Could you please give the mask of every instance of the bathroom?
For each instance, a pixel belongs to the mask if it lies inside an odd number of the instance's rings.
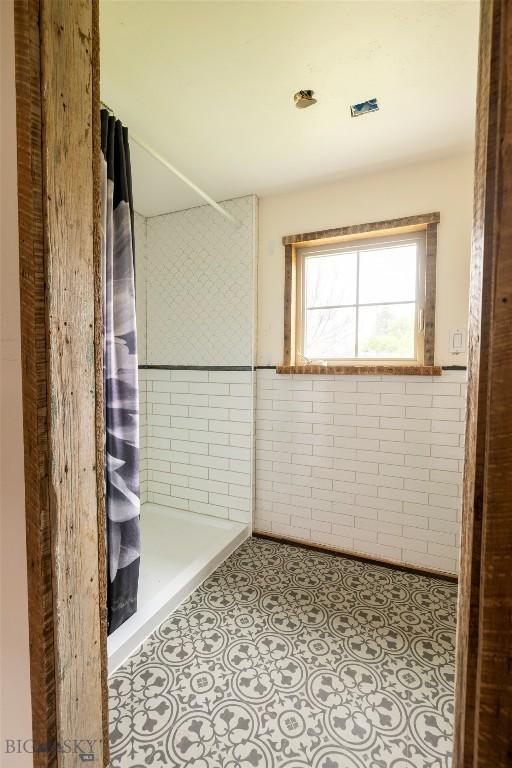
[[[219,764],[221,751],[227,750],[234,765],[361,766],[373,756],[386,766],[450,766],[453,713],[454,648],[464,447],[470,242],[471,237],[478,4],[458,2],[416,5],[343,3],[100,3],[102,105],[106,121],[127,127],[132,188],[139,442],[140,537],[133,556],[129,615],[109,619],[111,766]],[[340,32],[349,13],[353,33]],[[229,711],[245,725],[229,726]],[[456,115],[451,107],[454,90],[459,95]],[[120,578],[121,604],[127,583]]]

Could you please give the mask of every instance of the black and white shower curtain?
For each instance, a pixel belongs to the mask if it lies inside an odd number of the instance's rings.
[[[138,376],[135,298],[135,282],[133,210],[130,160],[127,129],[106,111],[101,110],[101,143],[103,155],[102,203],[103,267],[104,370],[106,485],[108,576],[108,633],[112,632],[136,611],[140,555],[140,524]]]

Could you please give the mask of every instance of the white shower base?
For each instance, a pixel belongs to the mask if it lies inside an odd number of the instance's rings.
[[[109,674],[122,664],[177,606],[197,588],[250,534],[249,527],[242,523],[180,511],[148,502],[141,507],[141,533],[142,549],[137,612],[108,637]]]

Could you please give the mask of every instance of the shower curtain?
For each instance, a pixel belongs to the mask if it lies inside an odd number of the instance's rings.
[[[139,432],[138,393],[138,370],[136,328],[133,210],[130,161],[127,129],[105,110],[101,110],[101,143],[103,155],[102,200],[103,268],[104,376],[105,426],[105,459],[108,571],[108,629],[109,635],[137,610],[137,597],[140,551]]]

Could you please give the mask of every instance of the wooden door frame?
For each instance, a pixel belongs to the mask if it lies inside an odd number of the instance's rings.
[[[76,739],[93,740],[96,762],[108,765],[107,697],[105,512],[104,508],[100,229],[99,62],[98,0],[15,0],[15,16],[22,350],[29,620],[34,743],[55,748],[34,754],[35,766],[83,766],[78,753],[54,747]],[[512,765],[512,602],[511,503],[507,501],[512,474],[512,100],[512,0],[482,0],[481,15],[470,314],[469,386],[457,655],[454,768],[503,767]]]
[[[484,0],[481,7],[476,132],[476,142],[469,320],[468,391],[463,503],[463,518],[457,637],[454,768],[512,766],[512,502],[510,498],[512,479],[512,2],[508,0]]]
[[[21,323],[30,661],[34,756],[34,766],[83,766],[79,752],[89,752],[104,766],[108,761],[108,707],[106,677],[106,579],[103,451],[100,181],[98,0],[14,0]]]

